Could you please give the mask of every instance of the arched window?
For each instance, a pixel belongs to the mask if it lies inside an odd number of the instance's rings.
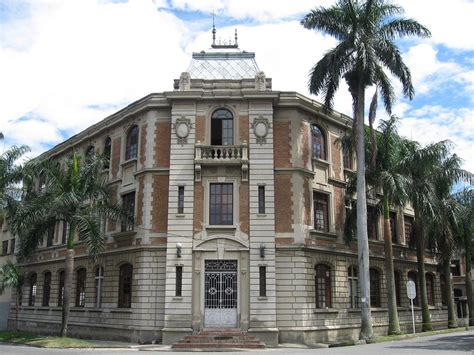
[[[434,279],[433,274],[429,273],[426,273],[426,286],[428,302],[428,305],[434,306],[435,304],[435,296]]]
[[[358,276],[358,271],[357,266],[352,265],[348,269],[348,273],[349,295],[349,302],[350,308],[358,308],[359,306],[359,297]]]
[[[86,275],[86,269],[84,268],[80,268],[76,273],[76,289],[75,306],[78,307],[84,307],[85,305],[85,297]]]
[[[225,109],[218,109],[212,114],[211,121],[211,145],[234,145],[234,134],[233,115],[229,110]]]
[[[316,308],[320,309],[327,308],[331,308],[332,306],[331,284],[331,280],[330,267],[326,265],[322,264],[315,265],[315,290],[316,304]]]
[[[37,291],[37,275],[38,274],[34,273],[30,275],[29,280],[29,284],[30,288],[29,293],[29,300],[28,305],[30,306],[34,306],[35,304],[36,295]]]
[[[109,137],[107,137],[104,142],[104,156],[105,160],[104,165],[104,169],[108,169],[110,165],[111,149],[111,138]]]
[[[396,296],[396,300],[397,306],[401,307],[401,292],[402,276],[401,272],[397,270],[394,271],[395,290]]]
[[[131,264],[125,264],[120,267],[119,278],[119,284],[118,307],[120,308],[131,308],[132,284],[133,268]]]
[[[417,273],[414,271],[410,271],[408,274],[408,279],[414,282],[415,283],[416,293],[417,296],[413,299],[413,304],[414,306],[418,306],[419,304],[419,299],[418,294],[419,296],[418,278]]]
[[[325,138],[322,131],[317,125],[313,124],[311,125],[312,143],[312,152],[313,158],[322,159],[322,160],[326,160],[326,145]]]
[[[65,271],[63,270],[59,272],[58,294],[58,306],[62,306],[63,304],[64,295],[65,277]]]
[[[51,272],[46,272],[44,275],[43,294],[42,302],[42,306],[49,306],[50,299],[51,281]]]
[[[447,294],[446,277],[444,274],[441,274],[440,277],[440,283],[441,297],[442,305],[445,306],[447,305]]]
[[[376,269],[372,268],[371,267],[369,271],[370,281],[370,301],[371,307],[379,307],[381,306],[380,285],[381,281],[380,276],[380,272]]]
[[[95,305],[96,309],[101,307],[102,297],[102,292],[104,276],[104,269],[102,266],[98,266],[95,270]]]
[[[126,144],[125,159],[126,160],[137,158],[138,152],[138,138],[139,130],[137,125],[133,125],[129,130],[127,134],[126,140]]]

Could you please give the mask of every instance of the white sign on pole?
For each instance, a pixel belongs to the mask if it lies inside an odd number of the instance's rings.
[[[407,295],[410,300],[411,306],[412,320],[413,330],[413,334],[415,334],[415,319],[414,314],[413,299],[417,298],[416,297],[416,286],[413,280],[408,280],[406,287],[407,289]]]

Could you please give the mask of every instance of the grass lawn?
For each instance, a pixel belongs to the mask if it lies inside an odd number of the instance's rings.
[[[372,339],[368,340],[367,343],[375,343],[382,342],[399,340],[427,336],[439,334],[445,334],[464,331],[466,330],[465,327],[457,327],[459,328],[446,329],[429,331],[425,332],[421,332],[414,334],[410,333],[397,335],[377,336]],[[469,327],[469,330],[472,330],[472,327]]]
[[[66,337],[44,336],[21,331],[0,331],[0,342],[4,342],[50,348],[89,348],[104,347],[104,345],[98,344],[92,341],[82,339],[70,338]]]

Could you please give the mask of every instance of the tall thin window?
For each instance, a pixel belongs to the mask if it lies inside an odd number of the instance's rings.
[[[396,302],[397,306],[401,307],[401,291],[402,277],[401,272],[396,270],[395,272],[394,270],[395,291],[396,295]]]
[[[178,189],[178,214],[183,214],[184,212],[184,186],[179,186]]]
[[[183,267],[181,266],[176,266],[176,285],[175,294],[177,297],[181,297],[182,295],[182,285]]]
[[[370,301],[371,307],[379,307],[381,306],[380,285],[380,273],[377,269],[371,268],[370,269],[369,273],[370,279]]]
[[[4,241],[2,243],[2,255],[7,255],[8,253],[8,242],[9,244],[8,240]]]
[[[321,309],[328,308],[332,307],[331,282],[330,267],[324,264],[319,264],[315,266],[315,288],[316,308]]]
[[[266,266],[259,266],[259,296],[261,297],[265,297],[267,296],[266,277]]]
[[[265,186],[263,185],[259,185],[258,188],[258,213],[261,214],[265,214]]]
[[[312,152],[313,158],[322,159],[322,160],[326,160],[326,155],[325,138],[321,130],[317,125],[313,124],[311,125],[312,141]]]
[[[125,160],[127,160],[137,158],[138,152],[138,138],[139,130],[137,125],[133,125],[129,130],[127,134],[126,141]]]
[[[95,284],[95,305],[96,309],[101,307],[102,299],[102,292],[104,276],[104,268],[101,266],[97,266],[95,270],[95,278],[94,276]]]
[[[51,272],[46,272],[44,275],[43,293],[42,306],[49,306],[50,300],[51,280]]]
[[[104,169],[108,169],[110,165],[111,151],[111,138],[109,137],[107,137],[104,142],[104,158],[105,160],[104,165]]]
[[[349,302],[350,308],[359,308],[359,297],[358,276],[358,271],[356,266],[351,266],[348,268],[348,272],[349,294]]]
[[[313,196],[314,206],[314,227],[316,230],[323,231],[327,232],[329,230],[328,225],[328,194],[319,193],[315,192]]]
[[[50,227],[49,227],[47,231],[47,241],[46,246],[49,247],[53,245],[54,237],[55,226],[54,225]]]
[[[131,264],[125,264],[120,267],[119,278],[119,284],[118,307],[120,308],[131,308],[132,292],[132,284],[133,268]]]
[[[395,244],[399,243],[397,232],[396,223],[396,213],[394,212],[390,212],[390,223],[391,233],[392,243],[396,243]]]
[[[353,159],[352,150],[348,151],[343,150],[343,165],[344,169],[352,170],[353,168]]]
[[[435,304],[435,296],[434,279],[433,275],[430,273],[426,273],[426,286],[428,302],[428,305],[434,306]]]
[[[408,274],[408,279],[414,282],[415,284],[416,293],[416,297],[413,300],[413,304],[414,306],[418,306],[419,304],[419,296],[418,277],[416,272],[412,271],[411,270]]]
[[[135,192],[131,192],[131,193],[124,194],[122,197],[122,205],[123,209],[130,217],[134,217],[135,209]],[[134,229],[134,225],[133,218],[131,222],[129,219],[124,219],[121,224],[121,230],[122,232],[126,231],[130,231]]]
[[[62,238],[61,243],[66,245],[69,232],[69,224],[65,221],[61,222],[63,223]]]
[[[37,292],[37,275],[38,274],[34,273],[30,275],[29,282],[30,289],[29,292],[29,300],[28,305],[30,306],[34,306]]]
[[[233,115],[229,110],[225,109],[218,109],[212,114],[211,121],[211,145],[234,145],[234,134]]]
[[[408,245],[412,239],[413,237],[413,219],[412,217],[404,216],[404,226],[405,240],[405,244]]]
[[[210,185],[210,225],[233,225],[233,183],[214,183]]]
[[[367,206],[367,221],[368,239],[373,240],[377,240],[377,224],[378,220],[377,211],[375,207],[371,206]]]
[[[64,296],[65,278],[65,271],[63,270],[59,272],[59,276],[58,293],[58,306],[62,306],[63,304]]]
[[[76,293],[75,306],[78,307],[84,307],[85,305],[85,297],[86,275],[86,268],[82,268],[77,271],[76,276]]]

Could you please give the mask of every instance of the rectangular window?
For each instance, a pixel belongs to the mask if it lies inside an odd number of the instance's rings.
[[[210,185],[210,225],[233,225],[233,183],[214,183]]]
[[[182,295],[182,277],[183,267],[181,266],[176,266],[176,295],[177,297],[181,297]]]
[[[313,196],[314,204],[314,227],[316,230],[328,232],[329,231],[328,224],[328,194],[319,193],[315,192]]]
[[[47,241],[46,246],[49,247],[53,245],[54,235],[54,231],[55,227],[53,226],[49,228],[47,232]]]
[[[396,218],[396,213],[394,212],[390,212],[390,221],[391,233],[392,243],[397,244],[399,243],[398,238],[396,224],[397,219]]]
[[[183,214],[184,212],[184,186],[179,186],[178,189],[178,214]]]
[[[367,206],[367,221],[368,239],[373,240],[377,240],[377,222],[378,220],[376,210],[373,206]]]
[[[134,228],[134,221],[133,221],[135,209],[135,192],[131,192],[131,193],[124,194],[122,197],[122,206],[124,210],[132,219],[131,221],[129,220],[123,220],[121,224],[121,230],[122,232],[127,231],[132,231]]]
[[[405,216],[404,219],[404,224],[405,240],[405,244],[408,245],[410,241],[413,237],[413,218],[411,217]]]
[[[11,239],[10,244],[10,253],[13,254],[14,254],[15,250],[15,241],[16,241],[15,239]]]
[[[353,159],[352,155],[352,151],[348,152],[344,152],[343,150],[343,165],[344,169],[352,170],[353,169],[353,165],[352,163]]]
[[[259,186],[258,187],[258,213],[261,214],[265,214],[265,186],[261,185]]]
[[[102,288],[104,276],[104,270],[102,266],[98,266],[96,269],[95,274],[95,305],[96,309],[101,307],[102,299]]]
[[[267,293],[266,286],[266,266],[259,266],[259,296],[262,297],[266,297]]]
[[[460,260],[452,260],[451,268],[451,272],[453,276],[461,276]]]
[[[67,243],[67,239],[69,232],[69,224],[65,221],[63,221],[63,225],[62,238],[61,242],[62,244],[66,244]]]
[[[8,239],[7,241],[3,241],[2,244],[2,255],[6,255],[8,252]]]

